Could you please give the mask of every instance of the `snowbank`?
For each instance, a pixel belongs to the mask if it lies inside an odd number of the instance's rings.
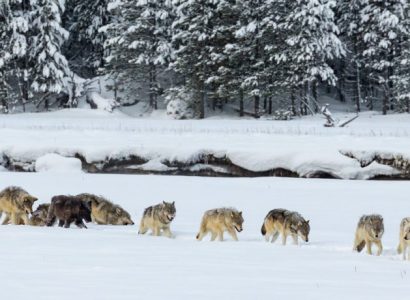
[[[60,155],[54,153],[50,153],[36,159],[35,164],[35,171],[38,172],[82,172],[82,167],[80,159],[69,157],[64,157]]]
[[[145,120],[129,118],[121,113],[93,112],[82,110],[75,114],[72,109],[51,114],[26,114],[23,119],[20,115],[0,117],[0,164],[10,170],[22,170],[33,171],[35,162],[39,157],[51,153],[55,153],[65,157],[76,157],[82,160],[85,171],[92,172],[190,174],[206,173],[216,176],[224,174],[232,176],[273,176],[326,177],[349,179],[368,179],[381,176],[397,176],[403,178],[410,178],[410,134],[405,121],[408,116],[400,115],[394,118],[390,116],[373,123],[374,116],[366,121],[361,117],[348,128],[323,128],[323,119],[310,119],[284,122],[276,121],[232,121],[222,120],[200,121]],[[363,123],[355,127],[360,119]]]

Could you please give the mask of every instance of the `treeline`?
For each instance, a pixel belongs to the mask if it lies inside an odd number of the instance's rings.
[[[245,103],[252,102],[252,114],[270,113],[274,110],[273,99],[280,99],[280,107],[292,115],[303,115],[316,112],[320,109],[319,92],[331,90],[341,102],[354,103],[356,110],[379,109],[385,114],[389,111],[410,111],[410,22],[408,0],[195,0],[31,0],[0,0],[0,101],[4,112],[17,105],[24,107],[28,104],[47,109],[52,105],[75,107],[78,102],[74,73],[86,79],[105,74],[110,79],[108,87],[122,105],[144,99],[155,110],[160,101],[180,100],[200,118],[204,118],[207,106],[214,109],[232,105],[240,115],[246,114]]]

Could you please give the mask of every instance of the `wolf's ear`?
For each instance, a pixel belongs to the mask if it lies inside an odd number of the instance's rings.
[[[163,205],[166,205],[166,203],[167,202],[163,201]]]
[[[306,223],[309,224],[310,222],[310,220],[307,220]]]
[[[241,212],[240,210],[239,215],[242,216],[242,211]]]
[[[175,206],[175,201],[173,201],[172,204],[172,206]]]
[[[31,196],[30,197],[32,202],[34,202],[38,200],[38,198]]]

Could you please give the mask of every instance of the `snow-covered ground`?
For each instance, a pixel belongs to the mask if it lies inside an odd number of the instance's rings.
[[[2,297],[16,299],[214,299],[310,299],[315,300],[326,299],[407,299],[409,294],[410,276],[410,264],[395,253],[398,240],[398,231],[401,218],[410,215],[407,182],[370,181],[346,181],[278,178],[238,179],[154,176],[100,175],[69,173],[21,173],[1,172],[0,176],[1,188],[11,185],[20,185],[39,198],[39,202],[48,202],[53,195],[92,192],[108,197],[128,210],[137,224],[145,207],[163,201],[176,201],[177,215],[172,225],[175,239],[137,235],[138,225],[125,227],[89,225],[88,230],[18,226],[0,226],[1,245],[0,254]],[[310,242],[297,246],[266,243],[260,233],[263,218],[270,209],[282,207],[298,211],[311,221]],[[244,212],[244,231],[239,234],[239,242],[232,242],[227,235],[225,242],[197,242],[195,238],[203,211],[220,206],[234,206]],[[384,254],[380,257],[352,253],[355,224],[363,213],[381,213],[385,219]]]
[[[51,113],[27,114],[4,116],[0,117],[0,152],[20,161],[34,161],[49,153],[57,153],[67,157],[79,153],[90,162],[102,161],[108,158],[122,158],[133,154],[154,162],[145,166],[165,167],[159,164],[164,161],[193,162],[202,154],[208,153],[218,157],[228,157],[234,164],[251,171],[260,172],[278,168],[283,168],[296,172],[302,176],[306,176],[313,171],[324,171],[341,178],[352,179],[365,179],[378,174],[393,174],[397,172],[392,168],[375,162],[363,169],[357,160],[344,156],[341,151],[351,152],[362,158],[368,158],[375,154],[385,157],[399,155],[410,159],[410,114],[383,116],[372,113],[365,113],[345,128],[323,128],[324,121],[320,116],[310,117],[290,121],[209,119],[201,121],[178,121],[163,119],[134,119],[118,111],[111,114],[107,112],[77,109],[60,111]],[[335,115],[341,119],[348,118],[352,115]]]

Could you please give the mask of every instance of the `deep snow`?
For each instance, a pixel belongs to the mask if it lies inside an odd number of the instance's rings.
[[[0,189],[10,185],[19,185],[40,198],[39,202],[48,202],[53,195],[92,192],[108,197],[128,210],[137,224],[145,207],[163,201],[176,201],[177,215],[171,228],[176,239],[137,235],[138,225],[125,227],[89,225],[89,229],[38,228],[25,226],[0,226],[1,245],[0,256],[2,297],[16,299],[245,299],[329,299],[407,299],[409,294],[410,264],[395,254],[400,219],[410,215],[407,182],[373,182],[272,178],[242,179],[116,175],[93,175],[81,173],[22,173],[0,172]],[[310,243],[297,246],[266,243],[260,233],[262,221],[268,210],[280,207],[298,211],[311,221]],[[239,234],[239,242],[232,242],[226,234],[226,242],[196,242],[195,238],[203,211],[220,206],[233,206],[243,211],[245,221],[243,232]],[[356,253],[351,250],[356,224],[362,213],[381,213],[385,219],[384,253],[380,258]]]

